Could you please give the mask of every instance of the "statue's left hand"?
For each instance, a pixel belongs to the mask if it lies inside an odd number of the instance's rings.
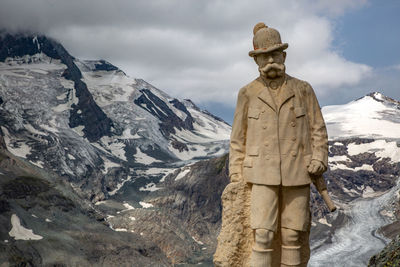
[[[308,167],[308,172],[315,175],[321,175],[325,170],[326,172],[326,168],[322,162],[318,160],[313,159]]]

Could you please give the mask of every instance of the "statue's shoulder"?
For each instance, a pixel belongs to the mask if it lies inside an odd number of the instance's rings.
[[[296,91],[298,91],[303,95],[309,95],[312,91],[313,93],[313,89],[309,83],[305,81],[291,76],[286,74],[286,80],[289,86]]]
[[[262,82],[260,76],[249,83],[242,87],[239,91],[239,95],[244,95],[249,96],[258,93],[260,89],[264,88],[264,86]]]

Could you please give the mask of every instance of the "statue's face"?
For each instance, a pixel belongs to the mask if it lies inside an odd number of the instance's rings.
[[[256,62],[259,67],[260,74],[266,77],[266,78],[273,79],[283,76],[285,72],[285,68],[284,64],[286,56],[285,52],[279,50],[275,50],[267,53],[263,53],[258,55],[254,58]]]

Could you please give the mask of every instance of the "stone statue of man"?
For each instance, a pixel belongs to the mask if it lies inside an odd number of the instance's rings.
[[[253,50],[248,53],[254,59],[258,66],[260,76],[239,91],[232,129],[230,144],[229,166],[231,183],[245,182],[251,184],[250,219],[250,225],[254,233],[254,238],[250,260],[250,266],[270,267],[274,253],[272,242],[276,233],[280,233],[281,246],[280,250],[281,266],[301,266],[308,263],[302,262],[300,236],[302,232],[307,231],[310,224],[310,210],[309,206],[311,177],[320,175],[327,170],[328,146],[326,127],[314,91],[308,83],[285,74],[285,63],[287,43],[282,43],[279,32],[263,23],[259,23],[254,27]]]

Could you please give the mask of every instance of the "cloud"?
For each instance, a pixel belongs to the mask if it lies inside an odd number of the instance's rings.
[[[238,89],[258,76],[257,67],[252,59],[247,54],[252,48],[252,28],[260,20],[280,31],[284,42],[289,42],[287,65],[288,73],[311,82],[319,95],[327,95],[341,87],[354,86],[370,75],[372,68],[364,64],[348,61],[333,45],[336,18],[352,9],[360,7],[366,4],[365,0],[340,0],[333,3],[328,0],[275,1],[271,0],[240,1],[206,0],[202,1],[194,0],[182,1],[178,0],[128,1],[117,0],[113,1],[100,0],[96,1],[82,0],[78,1],[46,0],[0,0],[0,27],[12,30],[28,30],[47,34],[59,40],[71,54],[78,58],[90,59],[103,58],[118,66],[131,76],[145,79],[174,97],[189,98],[199,103],[223,103],[228,106],[234,106]]]
[[[289,42],[295,45],[288,50],[288,68],[295,76],[308,81],[317,89],[321,90],[321,94],[326,94],[333,89],[345,86],[355,85],[370,74],[372,70],[370,66],[349,61],[342,57],[339,52],[332,47],[333,36],[332,35],[333,29],[332,23],[326,18],[315,16],[311,16],[299,20],[293,28],[287,30]]]

